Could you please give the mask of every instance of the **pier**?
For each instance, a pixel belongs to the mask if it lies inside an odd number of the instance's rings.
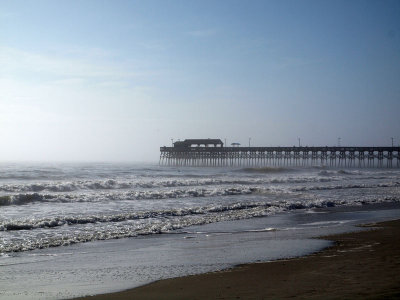
[[[219,139],[190,139],[188,140],[175,142],[172,147],[165,146],[160,148],[160,165],[172,166],[239,167],[289,166],[320,166],[343,167],[396,168],[400,168],[400,147],[384,147],[330,146],[268,147],[242,147],[238,146],[230,147],[225,147],[223,142]]]

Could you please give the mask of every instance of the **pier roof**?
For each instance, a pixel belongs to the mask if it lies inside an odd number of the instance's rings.
[[[179,141],[174,143],[174,147],[190,147],[193,145],[201,146],[202,145],[206,146],[206,147],[210,145],[214,145],[214,147],[219,146],[223,147],[223,142],[219,139],[186,139],[183,141]]]

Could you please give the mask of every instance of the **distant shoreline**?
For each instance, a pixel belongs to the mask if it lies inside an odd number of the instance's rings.
[[[260,263],[246,264],[222,271],[157,281],[153,283],[121,292],[76,298],[81,300],[126,299],[246,299],[272,298],[277,299],[296,297],[302,299],[392,299],[400,297],[400,235],[400,220],[396,220],[360,226],[370,230],[334,235],[322,238],[335,241],[334,245],[316,253],[304,257]]]

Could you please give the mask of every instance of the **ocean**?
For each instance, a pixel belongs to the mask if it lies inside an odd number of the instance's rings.
[[[0,163],[0,299],[62,299],[129,288],[160,279],[228,268],[236,264],[299,256],[321,249],[329,245],[329,241],[310,239],[318,235],[355,230],[354,224],[397,218],[400,216],[400,169],[356,168],[348,169],[317,167],[212,168],[168,167],[151,164],[105,163]]]

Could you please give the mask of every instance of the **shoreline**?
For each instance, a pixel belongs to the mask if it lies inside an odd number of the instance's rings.
[[[334,241],[333,245],[318,252],[306,256],[290,259],[240,265],[226,270],[157,281],[149,284],[120,292],[75,298],[77,300],[130,299],[254,299],[267,298],[278,299],[295,297],[302,299],[389,299],[400,298],[400,232],[400,220],[360,225],[368,230],[359,231],[329,236],[316,237]]]

